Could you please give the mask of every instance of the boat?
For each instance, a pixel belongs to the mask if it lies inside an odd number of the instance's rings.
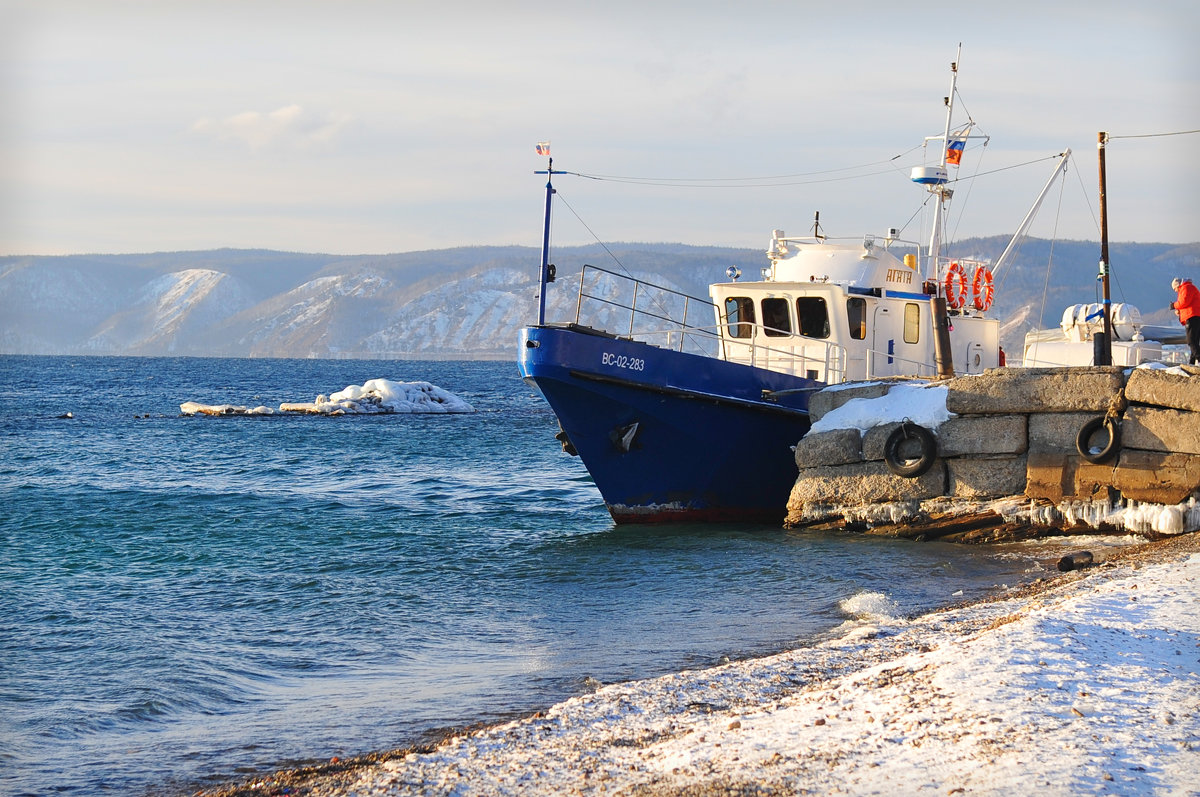
[[[930,377],[977,373],[1003,364],[998,321],[987,314],[994,297],[993,276],[1013,249],[1012,243],[996,263],[944,256],[941,250],[947,207],[953,193],[949,173],[969,140],[978,138],[973,123],[952,127],[958,73],[957,60],[951,64],[951,84],[941,133],[924,139],[935,144],[933,163],[912,168],[910,178],[933,198],[932,236],[927,244],[905,238],[897,228],[852,239],[826,237],[817,214],[811,233],[800,237],[773,231],[760,280],[744,280],[735,266],[701,298],[592,265],[582,267],[575,317],[565,322],[546,322],[546,291],[557,275],[549,257],[553,178],[564,173],[547,161],[546,203],[537,322],[521,329],[518,359],[520,376],[540,393],[558,418],[563,449],[582,458],[615,523],[742,521],[781,523],[796,474],[793,447],[809,429],[808,400],[814,391],[836,384],[902,377]],[[1035,210],[1069,157],[1069,149],[1035,203]],[[1030,222],[1033,210],[1012,239],[1015,244]]]
[[[1186,344],[1186,336],[1179,328],[1145,324],[1137,306],[1125,303],[1111,303],[1110,308],[1110,328],[1107,353],[1101,351],[1104,345],[1103,302],[1073,304],[1064,309],[1058,328],[1031,330],[1025,334],[1022,364],[1026,367],[1076,367],[1089,366],[1107,360],[1107,364],[1127,368],[1153,362],[1182,362],[1184,358],[1164,349],[1164,345]]]

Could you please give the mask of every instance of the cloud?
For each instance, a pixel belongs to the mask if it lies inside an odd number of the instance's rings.
[[[302,149],[331,143],[342,129],[350,122],[350,116],[330,112],[320,116],[306,110],[301,105],[293,104],[269,112],[249,111],[236,114],[221,120],[203,118],[194,123],[192,131],[213,136],[218,140],[240,142],[255,151],[269,147],[283,147]]]

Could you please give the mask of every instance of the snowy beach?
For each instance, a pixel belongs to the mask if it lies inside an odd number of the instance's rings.
[[[391,795],[395,794],[516,795],[545,794],[734,795],[755,794],[1200,794],[1200,538],[1187,535],[1111,553],[1095,568],[1063,574],[980,603],[904,620],[888,605],[863,605],[863,617],[820,644],[761,659],[598,688],[595,692],[565,701],[536,716],[448,738],[430,749],[394,753],[256,780],[223,790],[223,794]]]

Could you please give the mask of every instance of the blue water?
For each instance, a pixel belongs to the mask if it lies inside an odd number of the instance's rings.
[[[881,592],[911,614],[1039,576],[1038,563],[994,549],[783,531],[765,526],[614,527],[581,463],[558,449],[555,418],[508,363],[35,357],[0,357],[0,581],[0,792],[15,794],[179,794],[291,765],[408,745],[437,729],[497,719],[544,707],[603,682],[645,677],[800,645],[846,620],[838,602],[863,592]],[[373,378],[431,381],[474,404],[476,414],[321,417],[180,417],[181,401],[254,405],[304,400]]]

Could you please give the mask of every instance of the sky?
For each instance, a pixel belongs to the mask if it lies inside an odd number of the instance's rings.
[[[0,255],[176,251],[225,247],[350,254],[399,252],[469,245],[541,245],[545,187],[535,143],[550,140],[557,176],[553,244],[635,241],[766,248],[773,229],[806,234],[816,211],[830,236],[858,236],[894,227],[919,240],[928,235],[925,191],[908,180],[909,168],[938,157],[923,139],[943,131],[951,64],[962,44],[956,103],[988,138],[969,141],[955,188],[950,238],[1013,233],[1051,173],[1054,155],[1069,147],[1075,155],[1065,179],[1052,189],[1030,233],[1045,238],[1099,240],[1097,132],[1107,131],[1108,224],[1110,241],[1200,242],[1200,135],[1156,135],[1200,130],[1200,4],[1190,0],[912,4],[888,2],[628,2],[328,1],[0,0]]]

